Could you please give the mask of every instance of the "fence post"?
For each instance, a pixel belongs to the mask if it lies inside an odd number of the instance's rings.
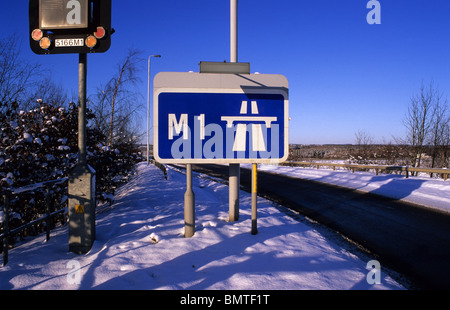
[[[46,186],[45,193],[46,191],[46,196],[45,200],[46,204],[46,241],[48,242],[50,238],[50,191],[49,186]]]
[[[4,221],[3,230],[3,235],[4,233],[3,242],[3,266],[5,266],[8,262],[8,250],[9,244],[8,240],[9,234],[9,209],[10,197],[10,193],[8,190],[5,195],[5,201],[3,209],[4,214],[3,223]]]

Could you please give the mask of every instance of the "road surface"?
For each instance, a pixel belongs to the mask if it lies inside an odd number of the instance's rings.
[[[336,231],[370,251],[380,262],[382,266],[387,266],[409,278],[414,287],[421,289],[450,289],[450,215],[439,211],[435,211],[405,202],[355,190],[313,181],[258,171],[258,195],[271,199],[304,215]],[[228,166],[218,165],[194,165],[192,170],[221,178],[228,179]],[[241,186],[250,188],[251,177],[250,170],[241,168]]]

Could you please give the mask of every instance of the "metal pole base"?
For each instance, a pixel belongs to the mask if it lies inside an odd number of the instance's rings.
[[[195,233],[195,195],[192,189],[192,165],[187,163],[186,167],[186,171],[187,189],[184,196],[184,206],[185,228],[185,237],[188,238],[192,237]]]
[[[95,204],[95,171],[89,165],[79,163],[70,174],[69,179],[69,251],[79,254],[85,254],[90,250],[95,239]]]
[[[229,167],[229,222],[239,221],[239,200],[240,178],[240,164],[230,164]]]
[[[251,232],[252,235],[256,235],[258,233],[257,226],[257,164],[253,164],[252,167],[252,196],[251,217],[251,221],[252,225]]]

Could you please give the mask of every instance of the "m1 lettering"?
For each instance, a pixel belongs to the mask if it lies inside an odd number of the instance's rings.
[[[211,123],[206,124],[206,119],[205,114],[195,115],[190,118],[188,113],[177,114],[173,113],[168,113],[168,128],[167,137],[169,141],[174,141],[171,146],[171,153],[172,157],[177,159],[188,158],[200,159],[204,158],[211,159],[229,158],[234,156],[234,151],[245,152],[247,144],[247,136],[250,140],[249,145],[251,149],[248,150],[249,154],[263,158],[278,158],[281,151],[279,147],[278,134],[280,130],[280,124],[272,124],[272,121],[276,121],[277,117],[257,117],[256,121],[262,121],[266,124],[255,124],[249,125],[241,124],[233,125],[233,121],[237,117],[230,117],[231,122],[228,117],[222,118],[221,122],[228,124],[223,129],[219,124]],[[268,131],[271,130],[272,134],[269,139]],[[252,106],[256,107],[256,101],[254,101]],[[268,145],[271,146],[269,151]]]
[[[205,116],[206,115],[202,114],[196,118],[200,121],[200,139],[203,140],[205,139]]]
[[[174,114],[169,114],[168,119],[169,117],[169,127],[168,138],[169,140],[173,140],[174,130],[176,135],[179,135],[182,130],[183,132],[183,138],[184,140],[188,140],[188,123],[187,118],[188,120],[188,114],[181,114],[179,123],[178,121],[177,123],[176,115]]]

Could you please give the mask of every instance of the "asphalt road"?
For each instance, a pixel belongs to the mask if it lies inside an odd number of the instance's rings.
[[[408,203],[346,188],[327,184],[258,171],[258,195],[269,198],[310,218],[338,232],[369,251],[379,260],[382,267],[386,265],[407,277],[412,283],[414,288],[423,289],[450,289],[450,216],[445,213],[432,210]],[[214,165],[193,165],[193,170],[228,180],[228,166]],[[251,177],[250,170],[241,167],[241,186],[250,188]]]

